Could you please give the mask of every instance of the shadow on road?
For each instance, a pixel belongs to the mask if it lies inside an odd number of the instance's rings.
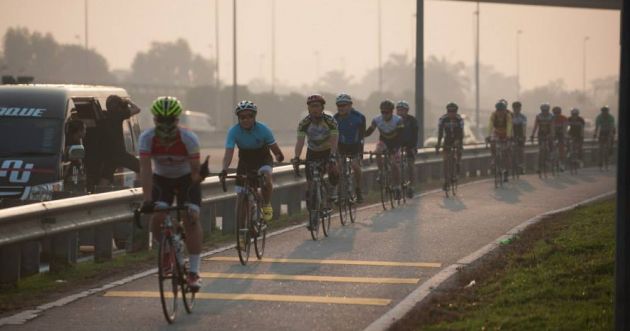
[[[466,209],[467,207],[459,197],[450,198],[444,197],[441,204],[439,205],[441,208],[451,210],[449,211],[459,212]]]

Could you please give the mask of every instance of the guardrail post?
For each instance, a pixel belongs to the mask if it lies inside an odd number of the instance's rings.
[[[221,205],[222,209],[222,234],[236,234],[236,225],[235,218],[236,198],[229,198],[231,199],[224,200]]]
[[[131,229],[129,237],[129,241],[125,245],[126,251],[130,253],[135,252],[143,251],[149,249],[150,238],[149,234],[150,230],[150,224],[151,214],[142,214],[140,220],[142,225],[142,229],[137,228],[135,225],[131,225]]]
[[[78,249],[78,232],[69,232],[67,233],[63,233],[56,235],[52,238],[52,254],[50,262],[50,272],[58,272],[66,269],[77,261]]]
[[[301,200],[302,202],[305,192],[300,186],[296,187],[293,187],[288,190],[290,194],[287,200],[288,202],[287,207],[287,211],[289,215],[295,215],[301,213]]]
[[[205,237],[210,235],[212,231],[216,228],[216,204],[212,203],[205,203],[207,204],[202,204],[200,214],[200,220],[204,236]]]
[[[95,244],[94,258],[97,263],[111,260],[113,255],[113,247],[112,243],[113,235],[113,224],[105,224],[95,228],[94,244]]]
[[[20,262],[21,252],[20,245],[15,244],[0,247],[0,284],[5,285],[11,285],[16,286],[20,278]]]
[[[273,193],[271,201],[271,203],[273,210],[273,219],[279,219],[279,218],[281,214],[281,209],[282,201],[286,201],[287,199],[286,189],[276,189]]]
[[[21,245],[20,273],[21,277],[25,277],[37,274],[39,273],[40,261],[40,243],[37,241],[29,241],[31,242],[26,242]]]
[[[443,172],[442,162],[432,162],[430,163],[431,173],[431,180],[435,180],[438,181],[444,177],[442,172]]]

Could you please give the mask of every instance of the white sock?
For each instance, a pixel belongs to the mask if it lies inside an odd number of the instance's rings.
[[[189,256],[190,272],[195,273],[199,273],[200,257],[200,255],[198,254],[191,254]]]

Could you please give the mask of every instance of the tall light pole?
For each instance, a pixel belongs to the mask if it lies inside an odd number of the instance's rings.
[[[585,36],[583,39],[583,69],[582,67],[583,75],[583,82],[582,86],[583,94],[586,95],[586,43],[590,38],[589,36]]]
[[[272,25],[271,24],[272,29],[271,34],[272,32],[271,41],[271,92],[273,96],[275,93],[275,80],[276,62],[275,64],[276,54],[275,55],[276,47],[275,45],[276,41],[275,39],[276,35],[276,23],[275,14],[276,0],[271,0],[272,2],[271,7],[272,13],[271,17]]]
[[[520,92],[521,88],[520,81],[520,37],[523,31],[519,29],[517,32],[516,37],[516,66],[517,86],[517,100],[520,99]]]
[[[378,77],[378,82],[379,94],[383,94],[383,79],[382,56],[382,25],[381,4],[381,0],[377,0],[378,24],[378,62],[379,66]]]
[[[424,147],[424,64],[424,0],[416,0],[416,41],[415,46],[416,50],[415,57],[415,113],[418,124],[418,147]]]
[[[233,91],[232,106],[235,106],[237,103],[237,0],[233,0]]]
[[[85,53],[83,57],[85,74],[86,80],[88,76],[89,75],[88,52],[88,45],[89,47],[88,38],[88,0],[84,0],[84,43]]]
[[[474,13],[476,16],[475,56],[475,111],[476,131],[476,135],[480,134],[480,120],[479,116],[480,110],[480,89],[479,78],[480,72],[479,68],[480,48],[480,14],[479,1],[477,1],[476,11]]]
[[[221,107],[220,96],[221,94],[219,68],[219,14],[219,0],[215,0],[215,86],[216,94],[215,99],[216,123],[218,128],[222,124],[221,119]]]

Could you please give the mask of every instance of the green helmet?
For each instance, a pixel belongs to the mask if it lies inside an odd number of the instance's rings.
[[[161,96],[156,99],[152,104],[151,109],[152,114],[157,117],[178,117],[182,112],[182,107],[181,103],[177,98],[169,96]]]

